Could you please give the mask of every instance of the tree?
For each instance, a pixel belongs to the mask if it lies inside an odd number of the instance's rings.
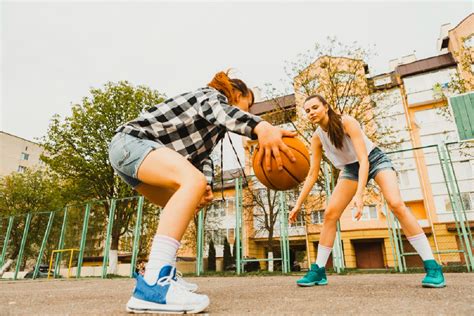
[[[335,38],[327,38],[327,42],[323,44],[316,43],[313,49],[299,55],[294,61],[288,62],[285,68],[287,91],[281,92],[270,85],[266,87],[265,98],[274,104],[274,110],[265,114],[265,119],[277,125],[282,125],[286,128],[292,128],[298,132],[300,138],[304,140],[309,148],[311,138],[317,126],[309,121],[302,109],[305,98],[316,93],[322,95],[337,112],[350,115],[359,121],[365,132],[371,140],[385,148],[394,149],[405,140],[396,137],[399,130],[394,124],[385,124],[383,119],[387,119],[389,110],[394,104],[402,102],[400,98],[388,91],[381,90],[375,91],[371,80],[366,78],[368,71],[367,61],[373,54],[372,49],[365,49],[355,42],[348,45],[340,42]],[[261,190],[259,194],[253,194],[249,191],[247,204],[250,212],[254,212],[254,219],[256,230],[265,231],[267,238],[267,251],[271,251],[274,235],[274,225],[277,221],[279,213],[277,205],[276,193],[269,190]],[[339,172],[336,168],[330,167],[331,177],[327,177],[322,168],[317,181],[317,187],[320,192],[319,196],[323,196],[324,189],[328,180],[330,184],[337,181]],[[288,99],[294,93],[295,108],[288,107]],[[316,198],[306,204],[321,205],[323,200]],[[323,160],[330,166],[328,158],[323,154]],[[295,202],[291,199],[287,202],[290,207]],[[299,189],[295,188],[293,196],[297,196]],[[308,220],[309,213],[305,213],[304,219]]]
[[[327,43],[323,45],[315,44],[313,50],[299,55],[296,61],[288,63],[285,70],[288,77],[291,81],[294,89],[297,108],[296,114],[297,118],[297,129],[303,137],[309,142],[309,138],[315,130],[316,126],[309,121],[301,109],[303,102],[306,97],[316,93],[321,94],[336,111],[342,114],[347,114],[359,121],[365,132],[370,139],[385,147],[397,145],[392,142],[400,143],[402,140],[387,137],[396,134],[397,130],[392,126],[383,124],[382,118],[386,117],[389,109],[394,102],[402,102],[398,99],[394,99],[391,103],[386,100],[392,98],[390,94],[385,91],[374,92],[372,81],[366,77],[369,72],[368,61],[374,54],[371,49],[364,49],[356,41],[348,45],[328,36]]]
[[[208,258],[208,271],[216,271],[216,251],[213,240],[211,239],[209,243]]]
[[[228,241],[226,237],[224,240],[223,258],[223,262],[224,270],[226,270],[232,263],[232,256],[230,246]]]
[[[252,182],[251,186],[244,189],[243,200],[243,205],[245,220],[247,221],[251,218],[253,218],[254,237],[266,237],[266,251],[269,258],[273,257],[274,250],[275,224],[279,216],[280,212],[278,197],[278,192],[270,189],[256,187],[256,183]],[[271,262],[268,266],[269,271],[272,271],[273,265]]]
[[[237,240],[235,237],[234,242],[232,245],[232,256],[231,261],[232,259],[231,263],[233,264],[236,264],[237,253],[236,252]]]
[[[137,117],[144,110],[161,102],[164,98],[160,93],[143,86],[136,87],[125,81],[116,83],[106,83],[102,89],[92,88],[90,91],[91,95],[83,98],[82,103],[72,105],[72,114],[63,120],[57,115],[52,118],[47,134],[42,140],[42,144],[47,154],[43,155],[42,159],[52,171],[56,172],[63,181],[74,185],[73,190],[77,199],[87,200],[94,199],[106,201],[100,207],[92,210],[91,215],[102,220],[106,219],[110,205],[110,197],[124,197],[136,195],[131,188],[115,175],[108,159],[108,144],[118,126]],[[111,262],[116,262],[117,251],[120,237],[134,229],[128,225],[133,219],[137,206],[137,200],[118,201],[112,231],[111,254],[110,258]],[[149,210],[155,215],[157,210],[144,208],[144,214]]]
[[[56,211],[66,204],[68,200],[67,193],[67,189],[60,183],[55,175],[51,174],[44,170],[38,170],[26,169],[25,173],[13,173],[0,179],[0,217],[3,217],[6,222],[6,216],[15,216],[9,242],[9,246],[5,262],[11,262],[18,256],[25,226],[27,213],[32,213],[31,222],[29,228],[28,241],[25,248],[22,261],[22,269],[30,257],[35,258],[41,245],[48,221],[49,217],[49,213],[38,213],[48,211]],[[50,240],[56,240],[60,229],[60,225],[55,225],[50,233]],[[38,259],[46,262],[49,257],[46,251],[42,257]]]

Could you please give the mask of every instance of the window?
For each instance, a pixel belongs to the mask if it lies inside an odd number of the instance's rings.
[[[213,229],[215,230],[210,230],[206,231],[206,241],[209,243],[211,239],[212,239],[215,245],[222,245],[224,244],[224,240],[226,237],[227,230],[225,229]]]
[[[312,211],[311,214],[311,223],[314,224],[322,224],[324,219],[324,209],[322,210]]]
[[[21,160],[28,160],[29,158],[29,154],[28,154],[24,152],[22,152],[21,155]]]
[[[317,78],[312,78],[314,79],[303,81],[301,84],[297,89],[297,92],[302,95],[304,96],[308,96],[314,93],[316,89],[320,86],[320,84]]]
[[[462,192],[461,194],[461,198],[464,208],[464,210],[472,210],[474,206],[474,193],[472,192]],[[447,212],[452,212],[451,200],[450,200],[449,196],[446,195],[444,199],[445,203],[445,208]],[[455,203],[454,199],[452,203]],[[454,196],[453,199],[455,198]]]
[[[469,48],[474,47],[474,35],[471,35],[471,36],[464,40],[464,44],[465,48]]]
[[[375,220],[378,219],[378,215],[377,210],[375,205],[364,206],[362,213],[362,216],[360,220],[363,221]],[[352,211],[352,217],[354,221],[356,221],[355,216],[356,212],[356,208],[353,208]]]
[[[300,227],[305,226],[305,210],[303,209],[301,209],[300,212],[298,212],[297,218],[295,222],[295,223],[290,224],[290,227]]]
[[[224,200],[217,200],[215,201],[214,201],[209,211],[209,216],[212,217],[222,217],[226,215],[226,209],[227,199],[224,203]]]
[[[360,102],[360,98],[356,96],[345,96],[338,98],[338,99],[336,103],[337,107],[340,109],[343,107],[352,107],[356,105]]]
[[[351,73],[341,72],[337,72],[334,77],[336,83],[345,83],[356,80],[355,79],[355,74]]]
[[[374,85],[376,86],[380,86],[388,84],[392,83],[391,82],[391,77],[389,76],[385,76],[387,77],[379,78],[374,80]]]
[[[18,166],[17,172],[18,170],[19,173],[23,173],[26,169],[26,167],[22,166]]]

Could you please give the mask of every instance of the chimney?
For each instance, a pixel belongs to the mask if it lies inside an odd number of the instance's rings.
[[[263,101],[262,96],[262,92],[260,88],[258,87],[254,87],[250,89],[253,91],[255,100],[254,101],[255,103]]]
[[[416,61],[416,57],[414,53],[413,54],[407,55],[402,57],[401,62],[401,64],[406,64],[411,63]]]
[[[449,40],[449,30],[451,29],[451,25],[450,23],[446,23],[440,26],[440,33],[439,37],[437,41],[437,49],[438,49],[440,53],[446,53],[447,51]]]
[[[393,59],[389,61],[389,68],[390,72],[394,71],[397,66],[401,64],[400,60],[398,59],[400,58],[395,58],[397,59]]]

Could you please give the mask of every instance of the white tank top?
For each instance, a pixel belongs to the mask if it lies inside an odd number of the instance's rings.
[[[328,133],[324,131],[321,127],[318,127],[315,133],[318,135],[323,147],[325,153],[327,157],[337,169],[342,169],[345,165],[353,163],[358,161],[356,152],[352,141],[350,137],[346,134],[344,134],[343,141],[343,146],[341,149],[337,149],[330,140]],[[369,140],[367,136],[363,132],[364,141],[368,155],[374,147],[375,147],[373,143]]]

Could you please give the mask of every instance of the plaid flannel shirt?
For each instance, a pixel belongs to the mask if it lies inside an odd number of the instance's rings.
[[[226,97],[215,88],[205,87],[169,99],[149,109],[136,119],[132,120],[117,128],[116,132],[123,132],[139,138],[157,141],[180,154],[190,161],[194,166],[204,173],[208,183],[212,185],[213,173],[213,165],[210,154],[215,146],[225,135],[226,130],[255,139],[255,135],[251,132],[262,119],[259,117],[241,110],[234,106],[229,105]]]

